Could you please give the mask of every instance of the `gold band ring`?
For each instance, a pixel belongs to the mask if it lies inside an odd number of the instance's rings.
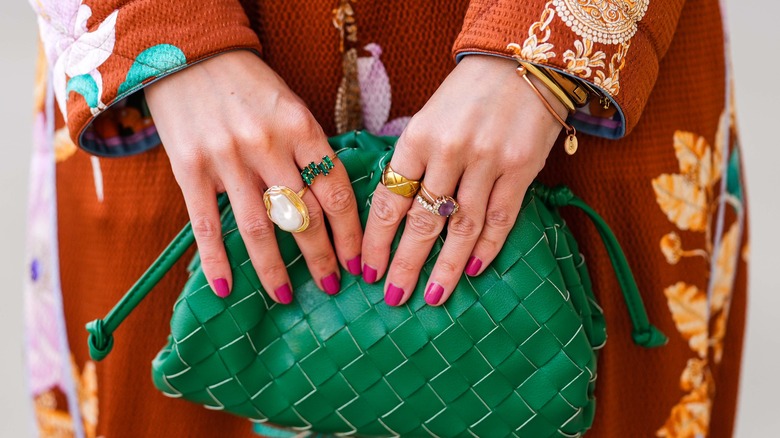
[[[385,167],[382,176],[381,183],[392,192],[408,198],[413,198],[417,193],[420,188],[420,182],[416,180],[411,180],[396,172],[392,168],[389,163]]]
[[[263,199],[269,219],[283,230],[294,233],[305,231],[308,227],[310,222],[310,218],[307,207],[302,198],[309,186],[304,186],[302,190],[296,192],[288,187],[284,186],[271,186],[264,192]]]
[[[421,182],[420,187],[420,192],[416,198],[418,202],[424,208],[431,213],[440,216],[449,217],[455,214],[459,209],[459,204],[455,199],[449,196],[436,196],[431,194]]]

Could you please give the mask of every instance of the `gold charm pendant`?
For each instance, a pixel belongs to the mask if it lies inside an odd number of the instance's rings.
[[[576,137],[576,134],[569,134],[566,139],[565,142],[565,150],[568,155],[572,155],[575,154],[578,148],[578,141]]]

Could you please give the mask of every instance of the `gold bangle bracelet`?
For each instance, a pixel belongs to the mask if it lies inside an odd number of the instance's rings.
[[[519,63],[524,69],[532,74],[544,84],[567,109],[570,113],[575,111],[575,107],[574,103],[560,86],[533,64],[518,60]]]
[[[560,117],[544,96],[526,75],[528,71],[522,63],[516,70],[518,75],[522,77],[540,99],[546,108],[553,116],[565,129],[567,133],[567,138],[565,142],[565,150],[569,155],[573,155],[577,151],[578,145],[578,141],[576,137],[576,129]]]
[[[541,68],[541,71],[562,89],[573,102],[576,107],[581,107],[587,104],[590,98],[589,91],[582,84],[580,80],[566,76],[555,70],[550,68]]]

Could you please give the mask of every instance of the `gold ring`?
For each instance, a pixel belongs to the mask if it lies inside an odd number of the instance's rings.
[[[302,198],[306,191],[308,186],[297,192],[285,186],[271,186],[264,192],[263,199],[269,219],[283,230],[294,233],[302,232],[308,228],[310,220],[308,209]]]
[[[420,185],[420,194],[417,195],[416,199],[421,206],[431,213],[440,216],[449,217],[455,214],[459,209],[459,204],[455,199],[449,196],[434,196],[428,191],[422,183]]]
[[[392,192],[408,198],[413,198],[417,193],[420,188],[420,181],[409,179],[394,171],[388,163],[385,167],[382,176],[381,183]]]

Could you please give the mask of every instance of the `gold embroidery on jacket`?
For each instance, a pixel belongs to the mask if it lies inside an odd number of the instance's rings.
[[[649,0],[552,0],[560,19],[578,35],[586,39],[605,44],[619,44],[627,41],[637,32],[637,22],[641,20],[647,11]]]
[[[583,38],[574,40],[574,48],[568,48],[562,53],[565,64],[565,71],[583,79],[587,79],[613,97],[619,93],[620,87],[619,79],[621,70],[625,68],[627,55],[631,40],[637,29],[636,23],[643,18],[650,0],[551,0],[546,3],[539,20],[531,25],[528,32],[529,36],[521,45],[512,43],[507,46],[518,57],[524,60],[541,64],[546,64],[557,55],[554,50],[554,44],[550,42],[552,21],[557,15],[570,29]],[[594,50],[594,43],[618,45],[607,66],[606,61],[608,54],[601,50]]]

